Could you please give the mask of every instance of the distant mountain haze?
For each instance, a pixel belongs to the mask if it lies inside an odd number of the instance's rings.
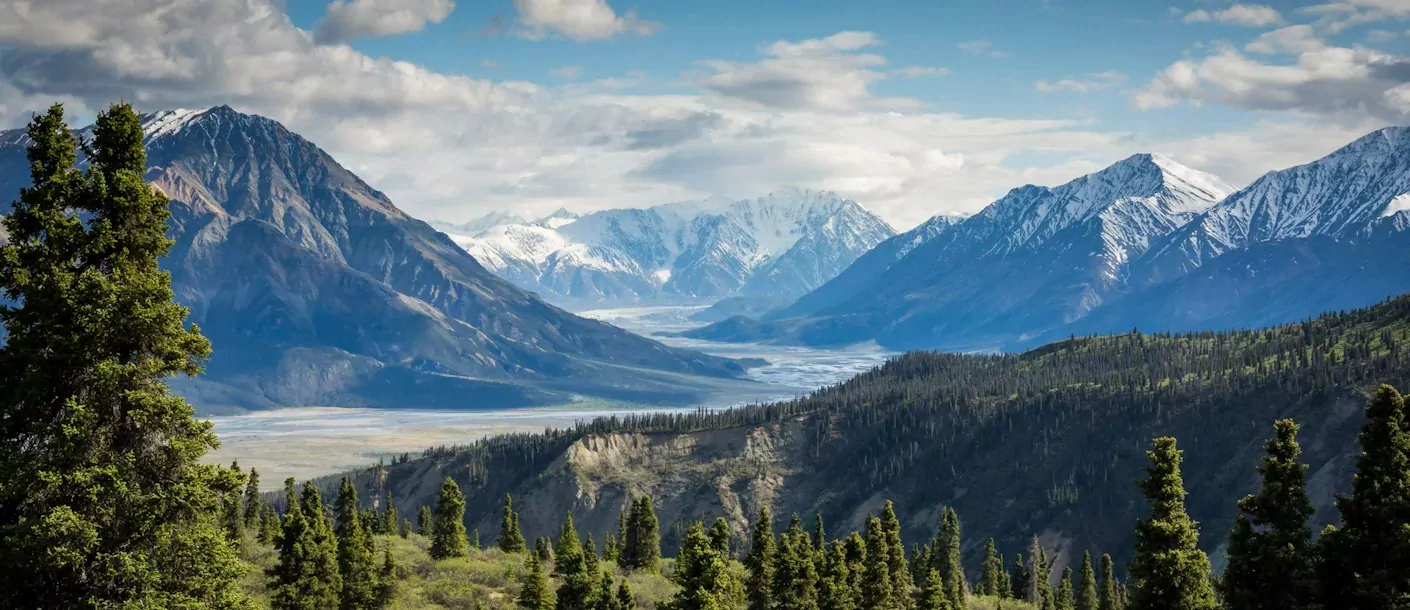
[[[142,116],[149,157],[148,180],[172,199],[171,237],[177,242],[166,262],[178,301],[191,308],[191,318],[213,342],[215,350],[206,375],[195,381],[174,380],[190,399],[209,410],[292,405],[353,405],[464,408],[517,406],[566,401],[582,395],[660,402],[688,402],[718,379],[739,376],[743,368],[733,361],[665,346],[611,326],[567,313],[489,272],[448,237],[402,211],[312,143],[274,121],[222,108],[166,111]],[[0,132],[0,184],[15,189],[29,183],[23,130]]]

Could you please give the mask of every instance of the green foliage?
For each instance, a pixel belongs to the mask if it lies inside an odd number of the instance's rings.
[[[728,522],[722,517],[717,517],[711,527],[709,534],[712,545],[719,554],[725,557],[731,557],[731,542],[732,534]]]
[[[549,610],[554,608],[554,599],[549,587],[548,580],[538,556],[534,553],[529,553],[521,583],[521,587],[517,602],[518,607],[527,610]]]
[[[901,536],[901,525],[892,501],[888,500],[884,502],[880,518],[887,545],[887,559],[889,578],[892,589],[890,600],[902,608],[911,608],[915,604],[912,596],[913,582],[905,554],[905,549]]]
[[[432,541],[430,553],[433,558],[440,559],[466,556],[468,549],[464,522],[465,500],[458,486],[450,477],[446,477],[441,490],[438,503],[434,511]]]
[[[342,583],[338,562],[338,543],[324,512],[321,497],[314,485],[305,485],[298,503],[293,503],[284,520],[283,530],[277,541],[278,561],[270,573],[271,606],[276,610],[325,610],[339,607]]]
[[[766,504],[762,504],[751,529],[749,552],[743,561],[749,573],[744,583],[750,610],[767,610],[772,607],[772,591],[775,568],[776,545],[773,529],[771,508]]]
[[[1320,543],[1323,561],[1320,568],[1324,607],[1357,610],[1380,608],[1410,608],[1410,457],[1410,421],[1403,396],[1392,387],[1383,384],[1366,407],[1365,420],[1358,437],[1362,451],[1356,462],[1357,472],[1353,478],[1351,494],[1337,498],[1336,504],[1341,516],[1341,525],[1323,534]]]
[[[901,602],[894,599],[893,579],[891,574],[890,547],[880,518],[871,516],[866,523],[865,565],[861,585],[861,607],[871,610],[895,610],[903,607]]]
[[[818,606],[817,582],[818,578],[815,561],[815,550],[810,536],[801,526],[799,519],[795,516],[790,526],[780,537],[774,569],[774,578],[772,596],[774,607],[780,610],[816,610]]]
[[[1138,485],[1150,505],[1150,516],[1136,525],[1137,549],[1130,569],[1133,585],[1130,604],[1137,610],[1213,610],[1218,607],[1210,582],[1210,563],[1204,552],[1198,548],[1198,527],[1185,510],[1185,492],[1180,467],[1183,453],[1177,449],[1175,438],[1161,437],[1154,440],[1147,454],[1150,464],[1147,469],[1147,478]]]
[[[622,567],[633,570],[641,570],[653,573],[657,571],[661,555],[659,522],[650,496],[642,495],[633,499],[626,521],[626,535],[623,541],[624,545],[619,562]]]
[[[990,596],[1000,596],[1008,593],[1003,586],[1004,570],[1001,557],[998,553],[994,538],[990,538],[986,541],[984,553],[984,561],[979,586],[979,594]]]
[[[381,594],[376,563],[371,542],[372,533],[365,525],[358,507],[357,491],[345,476],[341,483],[338,497],[335,504],[337,552],[338,569],[342,584],[340,597],[342,610],[358,610],[374,607]]]
[[[1314,558],[1308,521],[1314,511],[1307,495],[1305,479],[1306,466],[1297,461],[1301,451],[1296,438],[1299,426],[1290,419],[1275,421],[1275,436],[1267,442],[1263,461],[1258,468],[1263,484],[1256,495],[1250,495],[1238,501],[1239,514],[1229,540],[1228,563],[1219,585],[1226,610],[1305,610],[1313,605]]]
[[[266,509],[264,498],[260,493],[259,484],[259,474],[255,468],[251,468],[247,480],[244,501],[244,529],[251,532],[258,531],[262,526]]]
[[[714,548],[701,523],[696,521],[688,529],[681,543],[681,549],[676,561],[673,580],[680,588],[674,597],[661,607],[665,610],[724,610],[742,608],[744,604],[744,590],[731,572],[728,559]]]
[[[430,506],[423,505],[418,512],[417,533],[428,538],[432,535],[434,523]]]
[[[947,507],[943,510],[941,523],[934,542],[934,565],[937,569],[944,584],[944,592],[951,608],[958,610],[965,608],[965,578],[960,553],[962,544],[960,520],[956,511],[951,507]],[[993,543],[992,538],[989,542],[991,552]],[[994,576],[998,575],[996,566]],[[986,570],[990,567],[986,564]]]
[[[239,483],[235,489],[224,494],[222,499],[223,509],[221,523],[223,529],[233,545],[238,546],[243,536],[245,520],[245,514],[241,496],[239,492],[239,485],[245,485],[245,477],[237,462],[232,462],[230,469],[231,476],[235,477]]]
[[[1070,568],[1065,568],[1059,583],[1059,588],[1055,596],[1055,604],[1056,610],[1075,610],[1075,597],[1072,584],[1072,572]]]
[[[1076,595],[1075,606],[1076,610],[1099,610],[1099,599],[1097,591],[1096,575],[1092,564],[1090,551],[1084,551],[1083,560],[1079,577],[1080,581]]]
[[[931,567],[927,572],[926,576],[919,591],[916,606],[918,610],[950,610],[951,606],[946,590],[947,586],[943,577],[937,569]]]
[[[1029,594],[1029,578],[1028,571],[1024,565],[1022,552],[1015,555],[1015,562],[1010,573],[1010,598],[1026,600],[1030,599]]]
[[[244,608],[249,604],[236,587],[241,569],[237,555],[217,522],[221,497],[239,496],[241,480],[222,468],[201,463],[201,457],[217,443],[208,423],[195,420],[192,406],[170,392],[165,380],[175,375],[198,375],[211,346],[197,328],[184,325],[189,310],[174,303],[169,276],[157,263],[173,244],[166,236],[168,201],[143,181],[146,160],[139,119],[128,104],[118,104],[99,114],[91,141],[86,143],[87,171],[77,168],[77,143],[58,104],[32,119],[28,127],[31,187],[23,189],[3,223],[10,241],[0,249],[0,287],[7,304],[0,306],[6,336],[0,362],[0,502],[0,607],[94,608],[103,607]]]
[[[504,552],[513,553],[526,551],[525,540],[519,529],[518,516],[513,509],[512,498],[506,493],[503,508],[503,513],[498,541],[499,548]]]
[[[1122,610],[1126,605],[1121,599],[1119,585],[1115,578],[1114,563],[1109,554],[1103,554],[1100,559],[1101,579],[1098,610]]]
[[[818,591],[818,605],[821,610],[858,610],[860,593],[847,556],[846,543],[836,539],[830,545],[823,558]]]
[[[595,553],[589,558],[579,539],[571,514],[568,513],[561,528],[555,551],[555,573],[560,577],[560,584],[557,590],[555,607],[559,610],[591,610],[596,605],[597,599],[596,594],[600,579],[597,569]]]

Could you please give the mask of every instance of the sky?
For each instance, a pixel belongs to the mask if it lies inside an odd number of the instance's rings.
[[[1244,4],[1218,0],[757,1],[571,0],[0,0],[0,128],[22,127],[33,112],[59,100],[80,124],[114,100],[129,100],[142,111],[221,105],[274,118],[321,147],[418,218],[462,221],[499,209],[527,215],[649,205],[716,196],[748,199],[782,188],[826,189],[853,198],[903,230],[937,213],[973,213],[1011,189],[1027,184],[1057,185],[1142,151],[1160,153],[1241,187],[1265,172],[1311,161],[1379,127],[1410,123],[1410,0],[1330,0]]]

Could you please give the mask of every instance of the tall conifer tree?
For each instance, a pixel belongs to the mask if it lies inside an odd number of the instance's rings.
[[[1122,610],[1125,606],[1121,599],[1120,586],[1115,577],[1113,559],[1107,554],[1102,554],[1100,561],[1101,577],[1099,595],[1099,610]]]
[[[271,573],[271,601],[274,610],[326,610],[340,607],[342,584],[338,563],[338,547],[336,538],[325,514],[321,497],[315,485],[305,484],[298,502],[292,502],[289,513],[284,520],[284,527],[276,545],[279,555],[278,562]]]
[[[550,610],[554,608],[554,599],[549,587],[548,580],[541,563],[536,553],[529,553],[521,581],[521,587],[516,606],[525,610]]]
[[[892,588],[891,601],[903,608],[911,608],[915,604],[912,593],[913,581],[905,554],[905,549],[901,536],[901,526],[892,502],[888,499],[883,505],[880,518],[887,542],[887,559]]]
[[[789,528],[780,537],[774,575],[773,596],[774,606],[780,610],[817,610],[817,586],[818,577],[815,561],[815,549],[809,535],[801,526],[800,520],[795,516]]]
[[[7,335],[0,356],[0,520],[0,607],[243,607],[247,602],[235,582],[245,571],[216,520],[222,496],[238,496],[240,480],[225,468],[203,464],[200,458],[217,443],[209,422],[198,421],[190,404],[170,392],[165,380],[176,375],[198,375],[211,346],[196,327],[184,325],[189,311],[173,301],[170,277],[158,264],[173,244],[166,236],[169,201],[145,182],[146,162],[141,122],[130,106],[119,103],[100,113],[88,147],[86,172],[77,168],[77,143],[58,104],[31,120],[27,133],[31,186],[22,190],[3,223],[9,242],[0,248],[0,320]]]
[[[1263,482],[1258,494],[1245,497],[1238,502],[1239,513],[1229,540],[1228,563],[1221,582],[1222,597],[1226,610],[1306,610],[1313,602],[1314,561],[1309,520],[1314,511],[1306,492],[1305,476],[1306,466],[1297,461],[1301,451],[1296,439],[1298,425],[1290,419],[1275,421],[1275,436],[1267,442],[1264,457],[1258,469]]]
[[[765,503],[761,508],[751,530],[749,551],[743,562],[748,572],[745,582],[746,595],[750,610],[767,610],[772,607],[772,590],[775,567],[775,539],[773,531],[771,508]]]
[[[1090,551],[1084,551],[1083,560],[1079,577],[1080,581],[1076,596],[1075,604],[1076,610],[1099,610],[1099,602],[1096,577],[1091,560]]]
[[[344,610],[359,610],[372,607],[379,596],[376,565],[370,542],[371,532],[366,529],[361,518],[356,490],[347,477],[343,477],[335,506],[338,568],[342,584],[340,607]]]
[[[1185,510],[1185,491],[1180,468],[1182,457],[1174,438],[1162,437],[1154,440],[1148,455],[1147,478],[1140,482],[1140,489],[1150,505],[1150,517],[1139,521],[1136,527],[1136,553],[1131,565],[1132,588],[1129,600],[1135,610],[1213,610],[1218,607],[1210,582],[1210,566],[1208,558],[1198,546],[1198,527]]]
[[[728,559],[716,551],[700,522],[695,522],[688,529],[681,543],[681,549],[676,560],[673,578],[679,589],[675,596],[663,605],[664,610],[705,610],[738,608],[744,600],[743,589],[730,572]]]
[[[890,572],[890,547],[887,541],[887,535],[879,518],[872,517],[867,520],[866,531],[866,543],[865,566],[861,583],[861,607],[870,610],[895,610],[902,607],[893,597],[894,593],[893,581]]]
[[[979,587],[980,594],[989,596],[1001,596],[1004,571],[1002,560],[997,551],[996,544],[994,538],[990,538],[986,541],[985,550],[985,557]]]
[[[464,523],[465,500],[458,486],[450,477],[445,477],[433,518],[433,531],[430,552],[432,559],[442,559],[467,556],[468,548]]]
[[[512,497],[506,493],[498,541],[498,546],[502,551],[512,553],[522,552],[526,550],[525,540],[519,529],[518,517],[513,508]]]

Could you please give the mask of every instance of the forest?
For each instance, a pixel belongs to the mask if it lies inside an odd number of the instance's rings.
[[[914,353],[803,399],[717,412],[599,419],[570,428],[428,449],[423,456],[261,495],[256,475],[200,461],[219,441],[165,380],[198,373],[212,346],[186,319],[158,262],[172,244],[165,236],[168,200],[145,184],[141,127],[130,106],[119,104],[100,114],[91,141],[77,142],[57,105],[29,125],[32,180],[3,222],[10,241],[0,249],[1,319],[8,337],[0,355],[0,577],[0,606],[18,608],[373,608],[398,607],[906,609],[1013,608],[1052,609],[1410,608],[1410,414],[1394,385],[1404,386],[1409,298],[1265,330],[1079,337],[1021,354],[984,356]],[[808,466],[786,482],[778,508],[756,501],[747,533],[718,518],[663,524],[649,484],[630,490],[615,531],[589,531],[581,538],[570,506],[554,535],[539,523],[521,523],[520,512],[508,490],[533,483],[564,449],[589,437],[618,434],[656,437],[781,423],[801,425],[798,459]],[[405,474],[417,463],[447,470],[432,495],[417,495]],[[1059,549],[1044,544],[1039,527],[1068,532],[1064,556],[1083,550],[1080,569],[1059,568]],[[482,549],[479,525],[492,514],[500,526],[490,549]],[[772,519],[775,511],[796,516],[780,534]],[[935,519],[908,519],[928,506]],[[1316,498],[1339,491],[1323,511]],[[416,527],[394,510],[417,514]],[[380,492],[359,500],[358,488]],[[1305,452],[1298,430],[1310,431]]]

